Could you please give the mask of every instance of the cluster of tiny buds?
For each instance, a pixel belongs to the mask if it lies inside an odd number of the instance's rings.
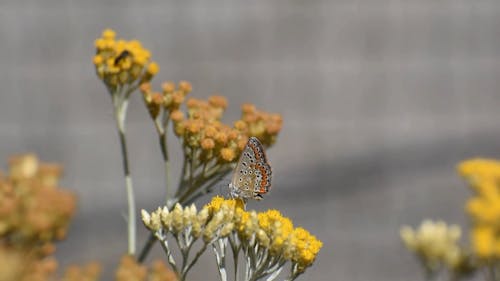
[[[231,222],[230,213],[228,210],[221,211],[211,215],[208,208],[204,208],[198,213],[194,204],[183,208],[180,204],[176,204],[171,212],[166,207],[160,208],[150,214],[143,210],[141,211],[143,223],[153,232],[158,232],[161,230],[162,236],[171,233],[175,236],[182,234],[191,236],[195,240],[201,237],[205,243],[211,243],[217,237],[225,237],[234,229],[234,223]]]
[[[117,40],[115,31],[107,29],[102,32],[102,36],[95,41],[96,54],[93,58],[93,62],[95,66],[98,77],[111,89],[116,89],[118,86],[129,85],[136,83],[142,83],[150,81],[159,70],[159,66],[155,62],[151,61],[151,55],[149,50],[145,49],[139,41],[135,40],[128,41],[121,39]]]
[[[254,105],[250,104],[242,104],[242,115],[241,119],[235,123],[235,127],[239,130],[250,136],[255,136],[261,141],[263,145],[268,146],[268,147],[275,143],[277,135],[281,130],[283,125],[283,120],[281,114],[270,113],[258,110]]]
[[[184,114],[179,109],[182,103],[184,102],[186,95],[192,91],[192,87],[190,83],[186,81],[179,81],[177,88],[174,82],[167,82],[162,85],[162,92],[155,92],[151,89],[151,85],[148,83],[143,83],[140,87],[141,93],[142,91],[144,101],[148,109],[150,116],[155,120],[163,109],[168,116],[168,117],[174,121],[184,118]]]
[[[290,261],[297,266],[299,271],[303,271],[313,263],[322,245],[320,241],[303,228],[294,228],[290,219],[283,217],[279,211],[271,210],[261,213],[245,211],[243,207],[243,202],[239,199],[225,199],[216,196],[198,212],[194,205],[183,207],[178,204],[170,212],[166,207],[158,209],[150,214],[142,209],[142,219],[146,227],[153,232],[164,236],[169,232],[175,236],[181,234],[192,236],[195,240],[199,237],[203,238],[204,243],[212,243],[217,240],[225,238],[231,235],[238,237],[243,248],[251,249],[256,244],[261,247],[275,257]]]
[[[236,161],[238,156],[244,148],[250,136],[255,136],[267,147],[273,145],[281,129],[283,121],[281,115],[258,110],[253,104],[243,104],[241,119],[237,121],[232,126],[222,123],[221,119],[228,103],[224,96],[216,95],[211,96],[206,100],[191,98],[186,100],[186,96],[192,91],[192,85],[186,81],[180,81],[177,85],[172,82],[163,83],[161,91],[154,91],[149,83],[143,83],[140,88],[149,113],[153,120],[160,119],[164,121],[172,120],[175,134],[183,140],[184,147],[195,152],[198,159],[203,163],[215,160],[220,163],[231,163]],[[181,107],[184,103],[187,110],[184,112]]]
[[[194,150],[198,150],[201,154],[199,158],[204,162],[210,161],[212,158],[224,163],[234,161],[239,153],[244,147],[248,138],[237,130],[221,122],[220,120],[227,105],[226,99],[222,96],[215,95],[208,98],[207,101],[195,98],[191,98],[186,102],[187,110],[187,118],[172,118],[176,135],[182,138],[185,146]]]

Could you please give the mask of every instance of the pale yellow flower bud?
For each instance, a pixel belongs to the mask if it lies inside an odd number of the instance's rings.
[[[229,223],[225,224],[221,230],[220,235],[222,237],[226,237],[231,233],[234,228],[234,223],[230,222],[232,223]]]
[[[196,239],[200,237],[202,229],[201,226],[201,224],[196,220],[195,219],[192,223],[192,227],[191,232],[192,236]]]
[[[163,227],[167,229],[168,231],[171,227],[172,221],[172,217],[167,207],[164,207],[161,212],[160,217]]]
[[[158,231],[161,227],[161,224],[160,213],[156,212],[153,212],[151,215],[151,220],[150,229],[154,231]]]
[[[197,216],[197,220],[200,225],[204,225],[207,221],[209,216],[209,212],[208,208],[203,208],[198,214]]]
[[[205,243],[209,243],[215,237],[216,233],[222,222],[223,222],[224,216],[223,212],[219,211],[213,217],[207,224],[204,231],[203,236]]]
[[[265,248],[269,247],[270,241],[270,240],[267,234],[261,229],[259,229],[256,236],[258,240],[260,246],[267,247]]]
[[[141,212],[141,217],[144,224],[149,230],[151,222],[151,217],[149,213],[146,210],[142,209]]]
[[[181,205],[180,204],[176,204],[171,214],[172,218],[172,224],[173,232],[176,234],[180,233],[183,229],[184,225],[183,224],[183,210]]]
[[[214,225],[209,223],[205,228],[203,232],[203,239],[205,243],[210,243],[213,239],[215,235],[215,229]]]

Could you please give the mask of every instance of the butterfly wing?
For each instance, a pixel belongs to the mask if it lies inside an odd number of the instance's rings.
[[[244,198],[251,198],[260,199],[262,198],[261,194],[267,193],[271,184],[271,168],[267,161],[262,144],[255,137],[251,137],[244,149],[233,174],[231,185],[231,193],[236,196]]]

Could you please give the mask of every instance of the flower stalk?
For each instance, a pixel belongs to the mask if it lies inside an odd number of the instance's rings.
[[[115,106],[115,115],[119,136],[121,151],[124,175],[125,179],[128,211],[127,222],[128,244],[128,254],[134,255],[136,250],[136,224],[135,205],[135,201],[132,177],[130,172],[128,152],[126,137],[126,123],[125,125],[128,102],[126,99],[121,100],[119,95],[113,95],[114,99],[119,100],[114,102]]]
[[[125,182],[128,212],[127,213],[128,254],[134,255],[136,251],[136,226],[135,203],[133,184],[129,163],[128,151],[126,137],[126,121],[128,102],[131,94],[138,89],[140,85],[151,80],[154,75],[159,71],[158,65],[150,60],[150,55],[149,51],[142,47],[138,41],[134,40],[128,41],[115,39],[116,34],[113,30],[107,29],[103,31],[102,36],[95,41],[96,53],[93,59],[97,75],[103,82],[111,97],[114,108],[114,114],[118,131],[121,150]]]

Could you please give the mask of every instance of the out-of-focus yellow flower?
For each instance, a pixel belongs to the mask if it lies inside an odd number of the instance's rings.
[[[126,255],[121,258],[119,266],[115,274],[115,280],[118,281],[146,280],[147,276],[147,270],[146,266],[137,263],[132,256]]]
[[[445,265],[450,268],[454,268],[460,265],[464,256],[458,242],[461,236],[461,231],[458,225],[448,225],[442,221],[438,221],[424,220],[418,229],[413,229],[408,226],[403,226],[400,231],[400,236],[406,247],[420,258],[427,269],[431,271],[437,270],[440,266]]]
[[[475,195],[469,199],[466,205],[466,211],[471,217],[473,226],[471,238],[473,251],[481,260],[490,262],[493,260],[500,259],[500,161],[489,159],[477,158],[464,161],[458,165],[458,171],[469,183],[472,188],[475,192]]]
[[[99,280],[99,277],[102,269],[99,263],[92,262],[84,266],[77,266],[73,265],[68,267],[65,272],[64,277],[63,275],[62,281],[95,281]]]
[[[0,177],[0,235],[14,235],[16,242],[30,244],[63,239],[66,235],[67,229],[75,210],[76,200],[73,194],[57,187],[61,171],[59,165],[40,163],[34,155],[28,154],[10,158],[10,169],[8,177]]]
[[[480,226],[474,228],[472,232],[472,245],[474,249],[477,256],[483,259],[488,259],[498,255],[495,250],[497,248],[500,246],[498,240],[497,242],[495,237],[494,230],[490,227],[484,226]]]
[[[462,161],[457,168],[460,174],[466,178],[473,181],[479,181],[496,179],[500,179],[500,161],[492,159],[478,158]]]
[[[44,281],[53,280],[54,274],[58,266],[57,261],[52,257],[48,257],[35,249],[26,248],[17,246],[9,246],[4,243],[0,244],[0,261],[2,265],[0,272],[0,281],[5,281],[18,280],[22,281],[39,280]]]

